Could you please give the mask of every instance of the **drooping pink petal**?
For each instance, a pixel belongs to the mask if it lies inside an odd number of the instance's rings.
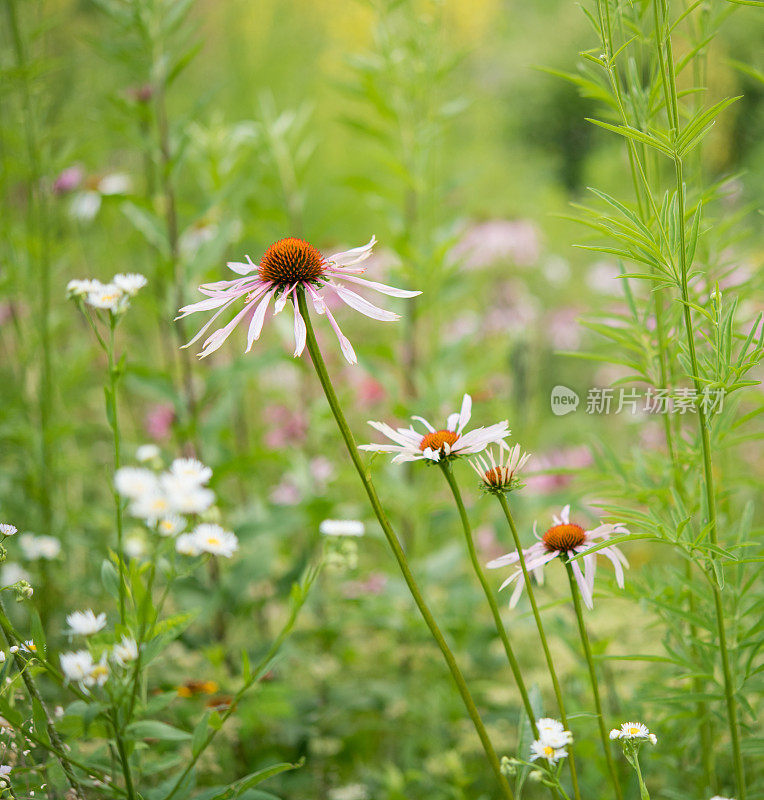
[[[307,331],[305,322],[299,311],[297,297],[295,288],[293,295],[294,307],[294,328],[295,344],[294,357],[298,357],[302,355],[306,344]]]
[[[246,256],[247,262],[227,262],[227,266],[233,271],[241,275],[246,275],[248,274],[257,268],[248,255]]]
[[[196,334],[194,337],[185,344],[181,346],[184,349],[190,346],[200,339],[206,332],[220,315],[239,299],[236,295],[234,297],[227,301],[225,305],[218,310],[205,324]]]
[[[424,437],[412,431],[411,434],[402,429],[396,430],[384,423],[370,420],[368,424],[376,430],[395,442],[404,446],[414,446],[418,447]]]
[[[357,363],[357,358],[354,350],[349,340],[345,337],[336,321],[327,307],[325,313],[329,322],[333,329],[339,341],[342,352],[346,360],[352,365]]]
[[[262,331],[268,306],[273,295],[277,289],[274,287],[266,292],[260,301],[250,323],[247,338],[247,344],[245,352],[249,352],[254,342],[258,339]]]
[[[576,582],[581,592],[582,597],[587,608],[592,610],[593,606],[593,599],[591,590],[589,584],[580,567],[578,561],[572,561],[571,564]]]
[[[237,314],[224,328],[220,329],[214,333],[205,341],[202,352],[199,354],[199,358],[205,358],[218,349],[227,339],[239,323],[254,305],[258,300],[252,300],[243,307]]]
[[[340,273],[327,270],[326,274],[332,276],[340,278],[346,282],[350,282],[373,289],[379,292],[390,296],[404,298],[411,298],[423,293],[420,291],[413,291],[400,289],[384,284]]]
[[[400,315],[378,307],[356,293],[348,289],[337,284],[328,284],[328,288],[334,290],[338,297],[350,307],[371,318],[381,321],[396,321],[400,319]]]

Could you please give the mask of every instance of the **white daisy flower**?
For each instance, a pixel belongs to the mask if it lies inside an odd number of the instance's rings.
[[[31,575],[19,564],[12,562],[5,562],[0,569],[0,585],[4,586],[11,586],[21,581],[31,581]]]
[[[112,283],[129,296],[135,296],[139,290],[147,285],[147,281],[146,277],[138,273],[129,273],[125,274],[121,273],[115,275],[112,280]]]
[[[112,658],[118,665],[123,667],[127,664],[135,661],[138,657],[138,647],[135,639],[123,635],[120,642],[115,644],[112,650]]]
[[[166,494],[160,491],[156,491],[139,497],[130,505],[130,512],[132,516],[143,520],[148,524],[153,526],[159,520],[173,514],[174,508]]]
[[[170,467],[170,473],[174,476],[187,482],[193,485],[204,485],[212,478],[212,470],[197,459],[191,458],[177,458],[172,463]]]
[[[363,535],[365,531],[365,527],[363,522],[356,520],[341,520],[327,519],[320,522],[319,531],[322,535],[329,536],[350,536],[359,537]]]
[[[204,523],[197,526],[192,534],[200,551],[214,555],[229,558],[238,550],[239,545],[237,537],[231,532],[224,530],[221,526],[214,524]]]
[[[85,301],[89,305],[95,308],[107,310],[115,314],[120,313],[126,309],[128,304],[128,296],[120,287],[113,283],[107,284],[102,284],[98,283],[88,294]]]
[[[100,179],[97,185],[98,192],[103,195],[109,196],[114,195],[128,194],[132,186],[132,182],[130,176],[125,173],[112,173],[106,175]]]
[[[709,799],[712,800],[735,800],[735,798],[730,798],[717,795],[714,796]]]
[[[125,538],[124,545],[124,552],[127,557],[137,559],[144,557],[147,551],[145,538],[141,532],[137,532],[129,535]]]
[[[568,753],[565,747],[554,747],[553,745],[545,743],[542,739],[533,741],[530,746],[531,752],[530,760],[533,761],[540,758],[546,759],[549,764],[554,765],[561,759],[567,757]]]
[[[0,650],[0,664],[5,662],[6,660],[6,654],[4,650]]]
[[[184,530],[186,523],[185,519],[177,515],[171,515],[160,520],[157,524],[157,529],[160,535],[166,537],[174,537]]]
[[[469,463],[478,475],[486,491],[493,492],[507,492],[517,487],[519,480],[517,475],[529,459],[531,455],[522,451],[518,443],[506,451],[500,450],[497,456],[493,450],[488,451],[487,456],[477,455],[474,459],[470,459]]]
[[[19,542],[23,554],[29,560],[36,560],[40,559],[51,560],[57,558],[61,551],[61,542],[54,537],[45,535],[35,535],[31,533],[24,533],[19,538]]]
[[[189,556],[196,556],[200,555],[202,551],[196,536],[192,533],[186,533],[178,536],[175,540],[175,548],[178,553]]]
[[[657,744],[657,737],[650,733],[649,729],[642,722],[626,722],[621,725],[620,729],[615,729],[611,730],[609,735],[611,740],[638,740],[649,741],[653,744]]]
[[[361,445],[358,449],[386,453],[396,453],[392,461],[396,463],[420,460],[438,461],[442,459],[481,452],[490,444],[498,444],[504,447],[504,439],[511,434],[506,420],[490,426],[477,428],[467,433],[463,432],[471,416],[472,401],[470,395],[465,393],[460,412],[449,415],[444,429],[438,430],[422,417],[417,416],[411,417],[427,428],[427,433],[419,433],[411,427],[394,429],[383,422],[368,421],[368,424],[392,440],[395,444],[375,444]]]
[[[166,492],[171,514],[201,514],[208,510],[215,501],[215,495],[211,490],[203,487],[186,485],[182,480],[173,482],[163,482]]]
[[[564,728],[563,722],[550,718],[541,718],[537,720],[537,728],[540,741],[557,749],[561,748],[568,744],[572,743],[573,739],[572,733]]]
[[[77,193],[72,197],[69,208],[69,212],[72,217],[83,222],[89,222],[93,220],[100,209],[102,201],[101,196],[97,191],[88,190]]]
[[[152,461],[160,457],[160,448],[154,444],[145,444],[138,447],[136,451],[136,459],[142,463]]]
[[[108,678],[110,673],[106,655],[105,653],[100,660],[100,661],[92,665],[90,672],[83,682],[85,686],[91,687],[96,686],[100,687],[104,685]]]
[[[96,633],[104,628],[106,624],[106,613],[101,613],[97,615],[90,608],[83,611],[75,611],[66,616],[66,620],[70,627],[70,635],[81,635],[88,636]]]
[[[116,471],[114,480],[116,489],[120,495],[135,500],[144,496],[156,493],[158,488],[158,480],[156,476],[153,472],[145,468],[127,467],[123,467]]]
[[[0,523],[0,535],[6,537],[11,536],[16,534],[18,530],[14,525],[7,523]]]
[[[19,645],[19,651],[27,654],[34,655],[37,653],[37,647],[35,643],[31,640],[26,640]]]
[[[88,678],[92,671],[94,666],[92,655],[86,650],[79,650],[72,652],[66,652],[61,654],[60,659],[61,668],[66,681],[78,682],[82,684]]]
[[[533,573],[539,583],[544,583],[543,567],[555,558],[585,552],[590,548],[613,535],[624,535],[630,533],[622,524],[603,524],[591,530],[586,530],[579,525],[570,522],[570,505],[566,505],[559,516],[553,516],[553,525],[540,537],[537,532],[537,527],[534,522],[534,534],[538,542],[523,550],[527,570]],[[608,558],[614,566],[618,587],[624,587],[624,576],[623,567],[628,567],[628,562],[620,549],[614,546],[607,546],[583,558],[584,572],[576,559],[570,563],[585,604],[589,608],[593,608],[593,587],[596,568],[596,555],[600,554]],[[501,584],[500,590],[517,581],[516,585],[510,600],[510,607],[514,607],[518,601],[524,585],[523,570],[519,568]],[[494,569],[515,564],[519,561],[518,552],[514,551],[489,562],[486,567]]]

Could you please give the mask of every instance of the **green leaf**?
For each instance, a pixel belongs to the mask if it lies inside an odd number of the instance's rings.
[[[163,722],[155,720],[146,720],[133,723],[125,729],[126,734],[131,738],[135,740],[144,739],[155,739],[163,741],[187,741],[192,739],[192,735],[188,733]]]

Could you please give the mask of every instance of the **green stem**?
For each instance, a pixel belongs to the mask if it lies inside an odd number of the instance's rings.
[[[137,797],[134,788],[128,756],[118,723],[114,716],[110,720],[114,731],[115,739],[124,779],[128,800],[136,800]]]
[[[419,589],[398,539],[383,509],[370,476],[360,457],[355,440],[343,413],[330,379],[314,333],[303,288],[298,287],[298,305],[307,329],[307,345],[314,367],[351,459],[362,483],[367,496],[414,600],[421,614],[441,652],[478,735],[489,762],[501,789],[503,796],[512,800],[514,796],[507,780],[501,771],[499,760],[457,662],[426,603]]]
[[[473,569],[480,583],[491,610],[497,632],[501,640],[527,715],[532,729],[534,739],[538,739],[538,731],[535,714],[532,707],[521,671],[505,629],[497,603],[478,558],[475,547],[470,523],[463,500],[449,460],[441,460],[439,465],[451,491],[457,507],[463,528],[469,556]]]
[[[33,678],[28,670],[24,668],[25,664],[16,655],[16,663],[30,698],[37,702],[43,713],[46,723],[46,728],[51,744],[55,748],[57,757],[61,766],[72,789],[77,793],[77,797],[84,798],[81,786],[74,773],[71,763],[65,753],[65,747],[55,728],[52,716],[39,691]],[[8,618],[2,599],[0,597],[0,625],[10,650],[14,646],[18,647],[19,641]]]
[[[16,0],[6,0],[9,24],[22,92],[25,143],[29,165],[29,176],[27,192],[27,225],[30,236],[29,255],[38,259],[38,282],[34,294],[39,301],[38,335],[41,358],[40,384],[37,398],[40,422],[40,489],[44,523],[49,532],[53,521],[53,461],[55,456],[51,432],[53,372],[50,317],[51,295],[51,284],[50,229],[47,198],[42,187],[44,169],[39,156],[46,150],[40,146],[30,76],[30,66],[16,8]]]
[[[118,471],[121,465],[121,440],[117,404],[117,389],[119,376],[115,361],[115,333],[117,318],[110,312],[109,317],[109,336],[107,350],[109,381],[109,390],[107,398],[109,421],[113,434],[114,462],[114,474]],[[119,605],[120,621],[124,626],[126,617],[126,580],[123,545],[123,501],[112,478],[112,490],[115,506],[115,521],[117,533],[117,552],[119,572]]]
[[[733,762],[738,800],[746,800],[746,783],[740,743],[739,727],[732,672],[728,647],[721,591],[715,576],[710,574],[714,602],[717,632],[723,675],[726,706],[733,756]],[[691,264],[687,263],[685,220],[686,201],[682,159],[676,153],[674,159],[677,206],[677,226],[679,233],[680,288],[683,310],[683,318],[693,382],[696,391],[699,395],[703,388],[699,378],[700,373],[696,351],[688,284],[688,275]],[[654,0],[656,35],[656,42],[659,52],[666,105],[670,112],[670,119],[674,135],[679,137],[680,123],[678,97],[671,36],[668,27],[668,9],[666,0]],[[709,428],[702,403],[697,409],[697,415],[702,454],[704,482],[708,519],[710,526],[709,537],[713,546],[718,544],[718,534],[715,485],[712,462]],[[657,5],[660,1],[660,15]]]
[[[650,800],[650,796],[644,781],[641,770],[637,748],[635,747],[633,758],[633,763],[637,774],[640,791],[640,800]]]
[[[605,725],[596,672],[589,639],[584,620],[583,612],[579,590],[570,562],[561,558],[564,562],[568,577],[581,640],[588,668],[591,684],[600,736],[609,774],[613,784],[615,795],[618,800],[624,800],[618,777],[615,763],[611,753],[609,736]]]
[[[568,722],[561,689],[550,649],[544,629],[531,580],[527,567],[519,536],[506,496],[502,493],[496,493],[510,528],[518,555],[525,585],[526,592],[530,602],[548,669],[552,682],[561,720],[565,728],[568,729]],[[575,800],[581,800],[581,796],[578,781],[575,760],[572,750],[572,746],[568,745],[568,759]]]

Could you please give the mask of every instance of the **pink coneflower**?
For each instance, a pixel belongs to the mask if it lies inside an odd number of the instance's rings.
[[[170,404],[159,404],[151,407],[147,413],[145,418],[144,425],[147,435],[156,440],[164,440],[169,434],[176,417],[174,407]]]
[[[540,538],[534,522],[534,534],[539,541],[523,551],[527,570],[533,572],[539,584],[543,583],[543,567],[555,558],[582,553],[614,534],[623,535],[630,533],[622,524],[603,524],[591,530],[586,530],[578,524],[571,523],[569,518],[570,506],[566,505],[559,516],[553,516],[553,525]],[[578,559],[571,562],[572,569],[587,608],[593,608],[593,586],[596,568],[596,552],[583,557],[584,567],[582,572]],[[596,551],[609,559],[614,567],[618,586],[622,588],[624,584],[623,566],[628,567],[628,561],[616,546],[607,546]],[[510,607],[514,607],[518,601],[524,585],[523,571],[519,568],[502,583],[500,590],[516,581],[516,585],[510,600]],[[493,569],[515,564],[519,561],[519,554],[514,551],[489,562],[486,567]]]
[[[411,427],[394,429],[385,423],[373,421],[367,423],[392,440],[395,444],[375,444],[361,445],[358,449],[386,453],[397,453],[393,459],[394,463],[423,460],[436,462],[457,456],[474,454],[482,451],[490,444],[499,444],[505,446],[503,440],[510,435],[507,420],[487,427],[477,428],[467,433],[463,432],[471,416],[472,401],[470,395],[465,393],[460,412],[449,415],[445,428],[438,430],[422,417],[416,416],[412,417],[427,429],[427,433],[419,433]]]
[[[337,336],[344,356],[349,363],[355,364],[357,359],[351,344],[343,334],[320,292],[325,291],[366,316],[382,321],[397,321],[400,315],[377,307],[353,291],[334,281],[339,280],[367,287],[391,296],[409,298],[422,292],[399,289],[357,277],[365,272],[365,268],[358,265],[369,257],[376,241],[374,237],[366,245],[325,258],[317,249],[302,239],[289,237],[271,244],[257,265],[247,256],[247,262],[228,262],[229,268],[243,277],[230,281],[221,281],[200,286],[200,290],[208,299],[183,307],[179,318],[198,311],[219,309],[186,346],[193,344],[205,333],[221,313],[244,297],[245,305],[226,326],[217,330],[205,340],[199,357],[204,357],[216,351],[249,312],[254,311],[248,329],[246,353],[260,336],[271,299],[275,298],[274,314],[280,312],[290,299],[294,304],[295,357],[301,355],[306,344],[306,325],[298,309],[297,289],[301,288],[310,299],[317,314],[326,316]]]

